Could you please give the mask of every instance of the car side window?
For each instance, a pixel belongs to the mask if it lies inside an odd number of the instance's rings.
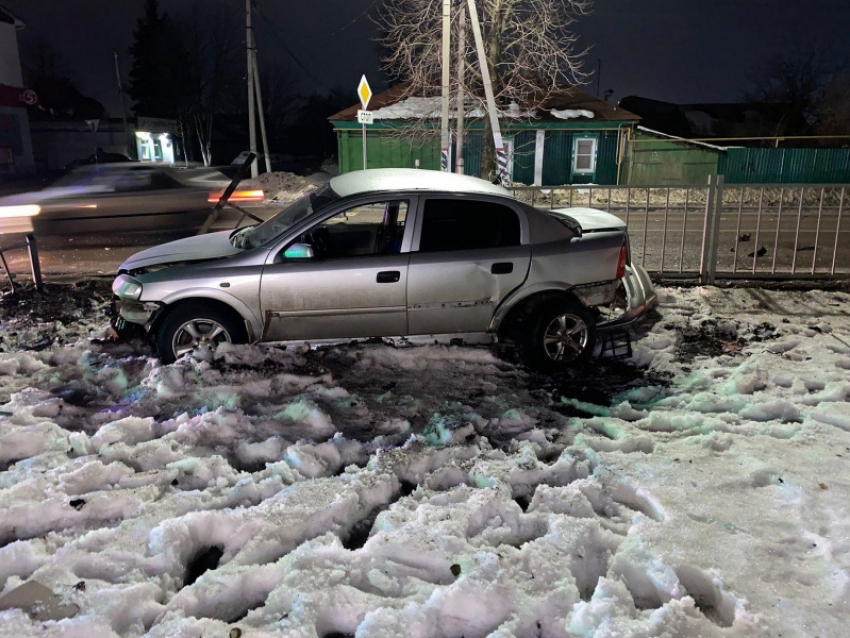
[[[425,202],[419,249],[420,252],[436,252],[495,248],[521,245],[520,223],[517,213],[509,207],[498,203],[465,199],[429,199]]]
[[[161,173],[149,170],[135,170],[131,169],[116,174],[114,182],[114,189],[116,193],[138,192],[173,188],[176,184],[174,180],[168,176]]]
[[[391,200],[358,205],[341,212],[313,227],[298,238],[295,242],[311,245],[315,258],[340,258],[362,256],[396,254],[400,252],[408,213],[409,203],[405,200]]]

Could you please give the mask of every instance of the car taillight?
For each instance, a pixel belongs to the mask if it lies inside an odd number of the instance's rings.
[[[625,277],[626,273],[627,255],[627,247],[625,243],[623,243],[620,253],[618,263],[616,275],[616,279],[621,279]]]
[[[262,203],[265,199],[264,192],[261,190],[235,190],[227,201],[237,203]],[[217,203],[223,194],[221,191],[217,193],[211,193],[208,199],[208,203]]]

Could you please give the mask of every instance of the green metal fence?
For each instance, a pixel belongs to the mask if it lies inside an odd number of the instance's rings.
[[[765,183],[774,184],[843,184],[850,183],[850,149],[818,149],[814,148],[798,149],[731,148],[720,156],[718,173],[724,175],[727,184]]]
[[[707,184],[680,185],[603,186],[599,185],[533,187],[512,187],[515,196],[539,208],[588,207],[606,211],[621,218],[629,229],[632,260],[652,273],[664,276],[699,277],[704,283],[713,283],[716,278],[749,278],[789,280],[850,277],[850,224],[847,218],[850,213],[850,185],[832,184],[727,184],[722,177],[711,176]]]

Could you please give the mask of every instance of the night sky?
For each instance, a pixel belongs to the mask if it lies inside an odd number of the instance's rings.
[[[748,86],[748,73],[796,43],[833,48],[836,60],[850,58],[850,42],[845,33],[850,21],[850,4],[845,0],[597,0],[594,13],[575,25],[584,46],[592,46],[586,67],[595,71],[599,57],[602,61],[601,90],[614,89],[614,102],[630,94],[681,103],[734,101],[741,99]],[[377,29],[363,12],[374,6],[373,0],[257,0],[275,31],[257,16],[259,65],[291,65],[299,90],[324,92],[335,86],[351,90],[352,103],[356,102],[355,88],[362,73],[366,73],[376,91],[384,88],[373,38]],[[28,24],[18,38],[24,51],[33,37],[43,37],[64,55],[67,73],[84,93],[101,101],[114,116],[119,113],[112,55],[113,48],[120,53],[125,80],[131,63],[127,51],[144,0],[0,0]],[[176,14],[190,6],[188,0],[161,0],[163,10]],[[301,70],[280,45],[282,38],[308,70]],[[234,4],[234,28],[241,28],[240,0],[222,0]],[[595,76],[584,90],[596,94]]]

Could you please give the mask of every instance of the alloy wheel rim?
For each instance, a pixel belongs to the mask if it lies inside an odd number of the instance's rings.
[[[203,345],[214,346],[221,343],[231,343],[231,338],[226,328],[216,321],[208,319],[192,319],[181,325],[175,332],[172,342],[172,349],[176,358],[194,350]]]
[[[578,316],[571,314],[565,314],[557,317],[551,321],[544,334],[544,348],[548,357],[554,361],[567,361],[575,359],[583,353],[587,345],[589,337],[589,331],[585,322]]]

